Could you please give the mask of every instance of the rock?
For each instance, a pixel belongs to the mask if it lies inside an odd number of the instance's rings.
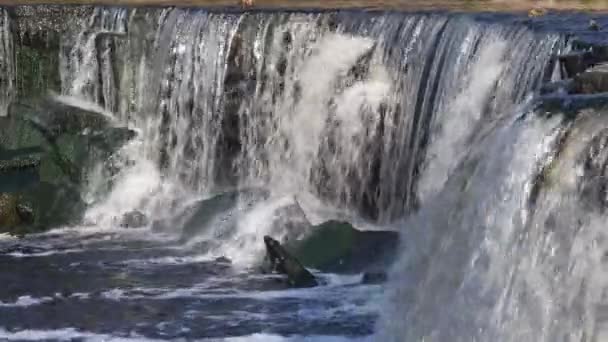
[[[574,88],[576,93],[581,94],[593,94],[597,93],[608,92],[608,63],[598,65],[578,75],[574,79]]]
[[[267,252],[267,257],[270,263],[272,270],[287,275],[289,285],[293,287],[313,287],[318,285],[318,284],[315,278],[307,269],[303,267],[301,263],[284,249],[279,242],[268,236],[264,236],[264,241]]]
[[[294,203],[281,207],[274,212],[274,218],[271,225],[271,229],[267,234],[274,236],[282,236],[280,242],[283,244],[289,243],[289,241],[295,241],[300,239],[310,232],[313,226],[309,221],[303,209],[294,197]]]
[[[376,271],[378,272],[365,272],[362,279],[362,284],[377,284],[384,283],[387,281],[388,277],[386,273],[381,271]]]
[[[0,196],[0,232],[13,232],[15,228],[21,224],[21,220],[18,213],[17,209],[18,201],[17,196],[13,194],[2,193]]]
[[[134,210],[123,214],[120,224],[120,227],[125,228],[139,228],[147,226],[149,222],[147,216],[139,210]]]
[[[40,172],[40,153],[34,153],[33,149],[9,150],[0,149],[0,192],[17,192],[23,189],[38,183],[40,179],[39,170]]]
[[[561,67],[567,78],[571,78],[585,71],[595,62],[593,54],[591,51],[584,51],[582,52],[575,52],[558,56],[558,58]]]
[[[543,16],[547,14],[547,10],[543,8],[533,8],[528,12],[528,16],[531,18]]]
[[[16,209],[18,216],[23,224],[33,224],[35,221],[35,215],[34,210],[30,207],[24,204],[17,204]]]
[[[216,263],[227,264],[232,264],[232,262],[229,258],[222,256],[220,257],[219,257],[214,260]]]
[[[59,226],[77,223],[81,218],[85,205],[81,197],[81,185],[92,165],[102,160],[108,160],[115,151],[135,136],[135,132],[125,127],[116,127],[110,115],[99,108],[68,98],[59,97],[35,100],[30,104],[11,104],[8,117],[0,117],[0,192],[17,194],[21,205],[29,210],[22,210],[21,214],[27,219],[26,232],[36,232]]]
[[[224,192],[210,198],[198,201],[187,209],[179,218],[162,223],[157,223],[156,226],[165,225],[170,225],[173,227],[182,227],[182,235],[181,240],[186,241],[196,236],[201,234],[211,225],[212,221],[219,221],[226,228],[219,234],[229,234],[232,226],[236,226],[236,218],[234,211],[238,209],[237,206],[244,208],[252,206],[259,201],[268,197],[268,191],[261,189],[241,189],[237,190]],[[221,238],[221,236],[216,237]]]
[[[601,29],[600,25],[593,19],[589,21],[589,25],[588,26],[589,30],[596,31],[600,31]]]
[[[286,244],[286,249],[305,266],[326,272],[339,273],[360,273],[372,269],[380,269],[386,267],[395,257],[399,242],[399,236],[397,232],[391,231],[362,231],[355,229],[349,222],[329,221],[312,228],[311,232],[305,237],[297,241],[292,241]]]

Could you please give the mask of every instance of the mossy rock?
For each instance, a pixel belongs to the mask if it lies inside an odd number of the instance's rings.
[[[325,272],[346,273],[359,273],[370,269],[383,268],[395,257],[399,241],[399,233],[392,231],[361,231],[356,229],[349,222],[329,221],[312,228],[312,232],[303,239],[286,243],[286,249],[306,267],[317,269]]]
[[[86,207],[86,203],[82,200],[79,188],[69,183],[59,184],[55,184],[47,182],[40,182],[38,185],[31,187],[19,194],[22,203],[33,209],[33,220],[29,232],[44,231],[54,227],[76,224],[80,221]]]

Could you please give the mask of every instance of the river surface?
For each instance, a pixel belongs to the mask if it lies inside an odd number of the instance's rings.
[[[357,337],[370,335],[378,315],[378,306],[382,285],[361,285],[361,275],[343,276],[328,274],[317,274],[323,285],[313,289],[288,289],[279,275],[264,275],[256,269],[237,269],[226,260],[215,261],[186,248],[169,237],[136,230],[90,231],[86,229],[67,229],[17,241],[4,235],[0,241],[0,283],[4,284],[0,291],[0,339],[13,341],[44,340],[81,340],[102,341],[115,339],[121,341],[195,339],[206,341],[271,341],[282,336],[291,336],[294,341],[327,340],[330,336]],[[225,339],[232,335],[240,338]]]

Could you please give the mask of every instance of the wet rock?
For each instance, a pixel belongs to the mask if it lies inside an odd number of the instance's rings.
[[[590,19],[588,26],[589,30],[594,31],[600,31],[601,29],[600,25],[596,22],[598,21],[592,19],[591,21]]]
[[[385,283],[388,279],[388,277],[386,273],[381,271],[378,271],[374,272],[365,272],[362,279],[362,284],[378,284]]]
[[[39,153],[35,153],[32,149],[10,150],[5,150],[0,148],[0,192],[17,192],[23,189],[38,183],[40,178],[39,174],[41,161]]]
[[[283,244],[303,238],[307,233],[311,231],[312,226],[299,202],[294,197],[294,202],[278,209],[274,213],[274,218],[268,235],[277,236],[281,235],[282,237],[280,242]]]
[[[286,249],[305,266],[326,272],[339,273],[358,273],[385,268],[395,258],[399,241],[399,233],[392,231],[360,231],[347,222],[329,221],[313,227],[309,235],[297,241],[292,241],[286,244]]]
[[[593,94],[597,93],[608,92],[608,63],[598,65],[578,75],[574,79],[574,88],[576,93],[583,94]]]
[[[147,226],[149,222],[147,216],[142,212],[137,210],[133,210],[124,214],[121,219],[120,227],[125,228],[139,228]]]
[[[575,76],[583,72],[589,68],[594,62],[594,57],[592,51],[585,51],[583,52],[574,52],[569,54],[561,55],[558,58],[561,67],[564,72],[566,77],[570,78]]]
[[[232,262],[229,258],[222,256],[223,257],[219,257],[214,260],[217,263],[228,264],[232,264]]]
[[[198,201],[185,210],[179,217],[163,222],[156,223],[157,227],[163,226],[178,227],[182,227],[182,235],[181,240],[186,241],[196,236],[201,234],[215,221],[219,222],[226,227],[223,234],[229,234],[231,225],[236,227],[236,219],[235,212],[237,205],[242,208],[250,207],[261,200],[267,198],[268,192],[262,189],[241,189],[218,194],[210,198]],[[216,236],[216,238],[222,238],[222,236]]]
[[[13,232],[16,227],[22,223],[17,210],[18,200],[17,196],[13,194],[2,193],[0,196],[0,232]]]
[[[115,151],[135,136],[135,132],[125,127],[116,127],[111,117],[98,108],[67,98],[46,98],[39,100],[35,100],[30,104],[15,104],[11,106],[8,117],[0,117],[0,191],[16,193],[20,199],[19,203],[32,210],[27,216],[27,232],[35,232],[63,225],[77,223],[86,207],[81,197],[81,186],[93,164],[101,160],[108,160]]]
[[[16,206],[16,210],[21,222],[25,224],[33,224],[35,221],[35,215],[34,211],[30,206],[23,204],[19,204]]]
[[[287,275],[289,285],[293,287],[313,287],[318,285],[318,284],[314,276],[294,257],[288,252],[285,249],[279,242],[268,236],[264,236],[264,241],[267,252],[267,258],[271,266],[272,270]]]

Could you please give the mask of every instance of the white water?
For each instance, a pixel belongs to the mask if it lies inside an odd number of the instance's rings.
[[[13,35],[11,27],[12,21],[7,10],[3,8],[0,11],[0,73],[2,77],[0,80],[0,117],[7,116],[10,103],[12,102],[16,95],[16,91],[15,87],[16,77],[15,63],[14,59],[15,55]]]
[[[97,61],[63,85],[68,93],[102,103],[118,103],[121,119],[141,132],[141,138],[126,146],[116,158],[124,164],[107,196],[91,196],[95,202],[86,215],[91,224],[111,228],[122,213],[137,208],[153,219],[165,218],[178,211],[174,205],[210,196],[228,185],[259,186],[270,189],[270,197],[257,203],[241,203],[216,221],[191,243],[215,239],[222,243],[206,253],[204,257],[227,256],[238,266],[252,266],[263,252],[262,236],[268,234],[279,237],[285,232],[272,230],[276,211],[302,198],[307,217],[364,217],[373,221],[375,228],[403,220],[404,253],[393,269],[392,290],[378,329],[378,341],[469,341],[474,340],[551,341],[565,336],[569,328],[574,340],[596,328],[561,327],[553,321],[565,313],[552,303],[570,292],[579,278],[564,273],[565,285],[556,292],[546,289],[559,285],[543,272],[551,273],[550,265],[536,263],[536,254],[550,251],[541,238],[525,236],[538,217],[527,211],[534,175],[550,155],[560,123],[556,119],[515,121],[550,57],[561,45],[559,36],[536,37],[527,30],[431,16],[379,17],[364,23],[343,22],[333,31],[323,14],[275,15],[222,15],[180,10],[165,10],[155,19],[159,24],[149,50],[133,51],[126,58],[133,69],[120,75],[130,92],[104,91],[104,99],[91,97],[83,84],[96,83],[96,89],[113,89],[114,80],[96,79],[88,73],[101,67]],[[596,223],[588,225],[589,235],[573,240],[573,250],[582,250],[599,232]],[[602,253],[595,253],[580,272],[586,275],[595,268]],[[98,55],[90,39],[78,43],[85,54]],[[597,300],[599,278],[591,279],[589,303]],[[140,46],[135,35],[127,40],[127,46]],[[403,219],[414,208],[419,210],[413,217]],[[584,305],[585,317],[594,317]],[[365,70],[351,73],[363,64]]]

